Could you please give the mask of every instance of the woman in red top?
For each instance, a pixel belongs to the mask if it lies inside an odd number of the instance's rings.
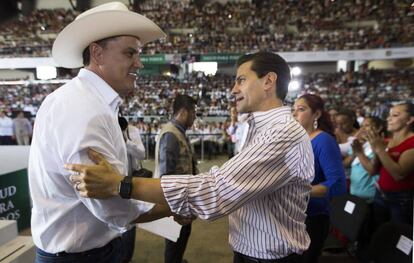
[[[372,131],[367,132],[366,136],[376,156],[374,165],[379,171],[380,177],[378,181],[378,188],[374,200],[374,212],[377,223],[383,223],[390,220],[397,223],[404,223],[413,225],[413,204],[414,182],[414,105],[411,103],[402,103],[391,108],[389,116],[387,119],[387,125],[388,131],[393,135],[386,146],[383,139]]]

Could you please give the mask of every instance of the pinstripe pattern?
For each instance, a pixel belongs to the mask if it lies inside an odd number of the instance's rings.
[[[249,132],[244,146],[240,153],[227,162],[220,169],[213,169],[209,172],[193,176],[182,175],[163,177],[161,182],[164,194],[173,212],[184,215],[194,214],[203,219],[208,219],[212,220],[229,214],[230,244],[235,251],[255,258],[270,259],[281,258],[293,253],[301,254],[308,247],[310,240],[306,232],[304,222],[306,217],[305,213],[311,188],[310,184],[314,175],[314,163],[311,143],[304,129],[294,120],[288,107],[281,107],[265,112],[255,112],[248,118],[249,126]]]

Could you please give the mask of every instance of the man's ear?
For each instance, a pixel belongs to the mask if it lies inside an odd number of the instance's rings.
[[[95,64],[100,65],[103,63],[103,48],[99,45],[96,43],[91,43],[88,48],[89,48],[90,55],[90,59],[91,63],[93,61]]]
[[[182,120],[187,118],[187,110],[185,108],[181,108],[177,113],[175,116],[175,119],[179,119]]]
[[[277,76],[278,75],[274,72],[270,72],[266,74],[265,79],[265,91],[274,90],[276,86]]]

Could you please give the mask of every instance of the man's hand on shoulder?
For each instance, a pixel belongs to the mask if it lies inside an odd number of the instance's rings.
[[[65,164],[65,169],[76,172],[70,176],[70,181],[74,184],[75,190],[77,190],[82,197],[96,198],[100,199],[118,196],[119,192],[118,188],[121,181],[124,177],[103,157],[103,155],[91,149],[88,149],[88,156],[96,165],[72,164]]]

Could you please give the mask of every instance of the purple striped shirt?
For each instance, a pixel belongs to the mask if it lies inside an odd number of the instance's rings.
[[[203,219],[213,220],[229,214],[229,241],[234,251],[256,258],[267,259],[275,259],[284,257],[294,253],[300,254],[309,247],[310,240],[304,222],[306,217],[305,213],[311,188],[310,184],[314,176],[314,159],[310,140],[304,129],[292,118],[290,107],[280,107],[264,112],[255,112],[248,117],[249,129],[246,141],[240,153],[228,161],[220,168],[213,169],[208,172],[193,176],[183,175],[175,175],[161,178],[161,183],[165,196],[172,212],[183,215],[196,215]]]

